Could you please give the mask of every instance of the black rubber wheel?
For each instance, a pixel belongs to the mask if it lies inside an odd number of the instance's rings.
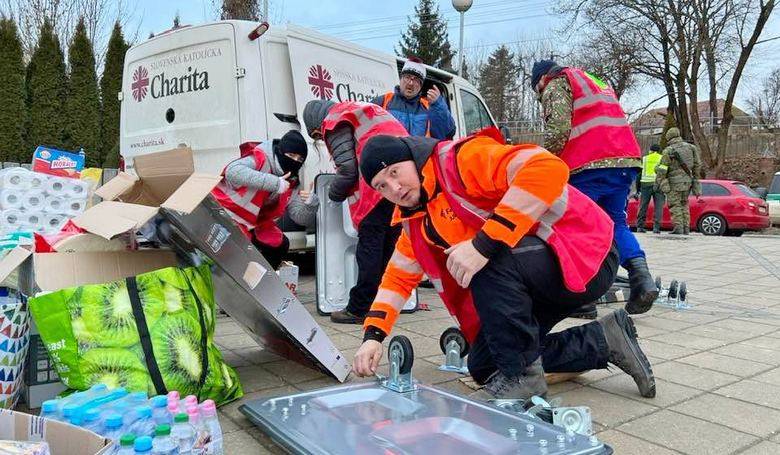
[[[698,231],[707,236],[721,236],[725,234],[728,228],[726,220],[720,215],[713,213],[709,213],[702,216],[697,223]]]
[[[392,338],[389,344],[388,351],[388,361],[392,362],[392,355],[393,350],[399,350],[400,354],[400,359],[399,374],[406,374],[410,372],[413,366],[414,356],[413,348],[410,340],[406,336],[398,335]]]
[[[669,287],[668,296],[672,299],[677,298],[678,290],[678,281],[676,280],[672,280]]]
[[[452,326],[446,329],[440,337],[440,347],[443,353],[446,355],[446,347],[453,338],[458,344],[460,348],[460,357],[463,358],[467,355],[470,349],[470,345],[466,340],[461,330],[457,327]]]
[[[656,288],[660,291],[662,288],[662,281],[660,276],[656,276],[655,280],[655,284]]]
[[[679,286],[678,295],[679,293],[679,299],[682,301],[686,301],[687,297],[687,287],[686,282],[681,282]]]

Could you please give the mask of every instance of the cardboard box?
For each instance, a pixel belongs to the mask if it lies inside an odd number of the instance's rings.
[[[36,416],[4,409],[0,409],[0,440],[33,441],[46,441],[49,445],[52,455],[103,455],[112,452],[111,441],[90,431],[61,422],[49,420]]]
[[[75,218],[74,223],[85,230],[109,239],[128,231],[139,229],[156,215],[161,207],[186,214],[191,213],[221,180],[220,176],[195,173],[192,152],[190,148],[180,147],[169,151],[139,156],[134,159],[134,166],[137,176],[121,172],[114,178],[97,190],[95,194],[104,200]]]

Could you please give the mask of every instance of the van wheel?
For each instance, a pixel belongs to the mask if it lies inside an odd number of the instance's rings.
[[[727,224],[724,218],[717,214],[711,213],[703,215],[699,220],[698,225],[698,231],[707,236],[721,236],[725,234],[727,230]]]

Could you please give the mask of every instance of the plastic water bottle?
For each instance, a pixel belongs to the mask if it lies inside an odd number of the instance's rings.
[[[167,405],[167,410],[170,416],[172,422],[176,415],[180,413],[179,407],[179,403],[178,399],[176,400],[170,400],[169,398]]]
[[[80,427],[83,426],[83,415],[79,414],[77,414],[69,417],[67,421],[69,424]]]
[[[193,454],[204,454],[207,445],[210,440],[210,436],[207,429],[200,418],[199,411],[197,405],[189,405],[187,408],[187,413],[190,425],[193,427],[194,433],[194,439],[192,451]]]
[[[215,402],[212,400],[206,400],[200,407],[203,425],[207,428],[211,438],[209,445],[207,447],[207,453],[210,455],[224,455],[223,444],[223,439],[221,427],[219,423]]]
[[[60,400],[54,399],[50,400],[47,400],[43,402],[40,415],[42,417],[51,420],[62,420],[62,417],[58,409],[59,401]]]
[[[97,408],[93,408],[86,411],[83,416],[83,426],[84,428],[99,434],[102,429],[102,421],[100,417],[100,410]]]
[[[59,410],[66,419],[73,415],[78,411],[78,407],[92,399],[97,398],[103,395],[107,392],[107,386],[104,384],[96,384],[86,391],[76,392],[59,400]]]
[[[171,428],[169,424],[157,425],[155,432],[156,436],[153,440],[153,444],[152,455],[179,455],[179,449],[177,445],[171,437]]]
[[[125,434],[121,436],[119,441],[119,445],[115,453],[114,451],[115,455],[135,455],[134,444],[136,437],[134,434]]]
[[[123,429],[123,425],[122,416],[119,414],[109,414],[105,419],[103,435],[105,437],[113,440],[114,441],[119,441],[122,435],[124,434]]]
[[[154,396],[150,401],[152,411],[153,419],[157,425],[168,424],[172,423],[172,417],[167,408],[168,400],[166,396],[162,395]]]
[[[152,416],[152,408],[148,406],[144,405],[142,406],[137,406],[133,411],[137,416],[134,422],[130,427],[130,430],[138,436],[146,436],[153,437],[154,435],[156,425]]]
[[[188,455],[192,454],[192,449],[194,441],[194,436],[195,436],[193,427],[189,424],[189,416],[185,413],[178,413],[174,419],[174,424],[171,430],[171,436],[177,444],[179,448],[179,453]]]
[[[135,454],[152,454],[152,448],[153,444],[152,437],[148,436],[140,436],[135,439],[134,444]]]
[[[75,415],[83,415],[87,410],[111,403],[124,396],[128,393],[122,388],[112,390],[108,390],[106,386],[102,384],[98,384],[78,397],[68,401],[62,408],[62,413],[65,418],[69,418]]]
[[[191,406],[197,406],[198,404],[198,400],[196,396],[194,395],[189,395],[182,401],[184,402],[180,403],[180,408],[184,410],[186,413],[186,409]]]

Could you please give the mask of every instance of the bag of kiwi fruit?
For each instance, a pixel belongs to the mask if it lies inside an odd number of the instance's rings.
[[[170,267],[109,283],[68,288],[30,299],[29,308],[50,356],[63,383],[71,389],[84,390],[95,384],[103,383],[111,387],[124,387],[131,391],[143,391],[151,395],[165,394],[174,389],[182,395],[196,395],[200,401],[211,399],[221,405],[241,397],[243,393],[236,372],[225,363],[213,340],[215,328],[215,306],[210,269],[205,265],[200,267],[179,268]]]

